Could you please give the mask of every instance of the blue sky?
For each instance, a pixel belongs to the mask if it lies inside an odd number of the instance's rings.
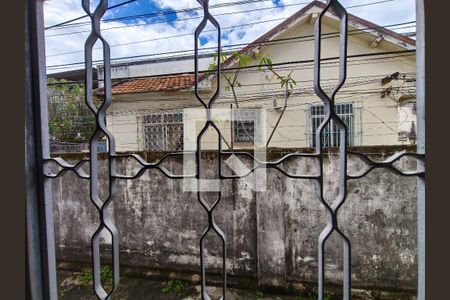
[[[112,17],[116,18],[127,17],[135,15],[147,14],[148,13],[153,14],[156,12],[163,12],[172,13],[164,16],[156,17],[140,18],[140,20],[144,20],[150,24],[156,21],[162,21],[160,20],[169,21],[173,21],[177,19],[177,17],[173,9],[167,8],[162,8],[157,5],[155,1],[141,0],[137,0],[131,4],[115,8],[108,11],[108,18]],[[137,19],[124,19],[122,22],[126,24],[133,24],[137,22]],[[110,7],[115,5],[126,1],[120,1],[116,0],[110,2]]]
[[[102,23],[103,34],[111,46],[111,53],[113,58],[130,56],[149,55],[193,49],[193,33],[203,14],[197,0],[137,0],[133,2],[107,12],[103,19],[119,18],[145,14],[154,14],[143,18],[134,18],[122,19]],[[266,32],[303,7],[308,0],[260,0],[252,3],[211,9],[212,13],[220,23],[223,30],[222,45],[230,45],[250,42]],[[85,19],[73,23],[77,24],[46,31],[46,42],[47,66],[79,62],[83,61],[83,47],[90,28]],[[347,9],[351,13],[380,25],[390,25],[415,20],[415,0],[342,0],[341,3],[346,7],[382,1],[386,2]],[[85,14],[82,9],[80,0],[50,0],[44,2],[44,13],[46,26],[50,26]],[[202,36],[201,43],[204,47],[213,45],[214,32],[207,32]],[[236,0],[210,0],[210,6],[240,2]],[[414,27],[397,28],[398,32],[406,32],[415,31]],[[123,0],[110,0],[109,7],[125,1]],[[94,51],[94,58],[101,59],[101,49]],[[179,10],[196,8],[197,10],[185,12]],[[95,48],[101,48],[99,43]],[[75,65],[71,68],[81,67]],[[154,13],[163,14],[158,16]],[[206,30],[213,28],[209,26]],[[239,26],[234,28],[229,26]]]

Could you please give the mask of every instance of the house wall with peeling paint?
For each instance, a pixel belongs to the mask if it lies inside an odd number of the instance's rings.
[[[376,56],[355,57],[348,59],[346,82],[336,97],[336,103],[352,104],[354,109],[354,139],[353,144],[358,146],[414,144],[414,141],[403,139],[404,126],[409,132],[415,119],[414,114],[406,119],[398,114],[399,100],[403,93],[415,96],[415,54],[411,53],[377,56],[378,53],[401,51],[414,49],[413,45],[400,43],[388,35],[375,47],[370,46],[377,35],[375,31],[366,29],[363,33],[357,30],[362,28],[360,24],[349,23],[348,56],[372,54]],[[313,63],[307,61],[314,59],[314,22],[311,22],[311,15],[321,10],[316,8],[306,14],[286,30],[273,39],[289,39],[285,42],[263,45],[255,50],[270,57],[274,63],[303,62],[303,63],[282,65],[280,69],[275,69],[279,74],[285,76],[291,72],[297,84],[288,100],[288,107],[270,143],[270,147],[295,148],[311,146],[312,126],[309,115],[311,105],[321,105],[322,101],[315,94],[313,88]],[[129,136],[138,136],[142,139],[142,134],[139,130],[140,124],[134,120],[137,115],[152,111],[171,110],[180,110],[193,107],[202,108],[191,89],[186,89],[181,99],[178,92],[126,94],[114,96],[108,125],[115,126],[112,131],[115,135],[118,143],[117,151],[146,150],[130,140]],[[240,107],[263,109],[266,115],[265,134],[269,137],[280,115],[284,102],[284,90],[272,72],[255,69],[240,70],[238,81],[242,86],[235,89]],[[339,53],[339,39],[333,34],[339,30],[339,23],[332,17],[326,17],[323,24],[322,59],[336,57]],[[336,61],[325,60],[321,65],[322,87],[328,94],[336,84],[339,70]],[[219,97],[214,105],[215,108],[229,108],[231,103],[236,108],[231,91],[226,89],[226,80],[222,77]],[[401,78],[393,83],[382,85],[382,78],[397,72],[405,75],[405,80]],[[217,148],[214,135],[204,137],[205,143],[210,144],[206,148],[213,149]],[[178,63],[183,70],[185,65],[194,65],[194,60],[191,58],[183,62],[170,63],[171,69]],[[231,135],[229,131],[223,131],[224,138],[231,144]],[[233,143],[235,148],[246,148],[248,144]],[[216,91],[216,79],[212,79],[210,89]],[[202,58],[202,70],[206,70],[208,63]],[[234,76],[234,71],[223,73],[229,76]],[[258,65],[258,61],[254,60],[248,65]],[[160,70],[159,64],[155,63],[155,70]],[[145,68],[152,69],[152,63]],[[140,70],[135,76],[141,76]],[[209,99],[208,94],[202,99]],[[306,37],[301,39],[293,38]]]

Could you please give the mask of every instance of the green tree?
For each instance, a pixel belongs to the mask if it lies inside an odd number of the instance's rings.
[[[85,100],[84,84],[73,84],[69,83],[65,80],[57,80],[49,77],[48,82],[48,105],[49,127],[50,140],[57,141],[80,142],[88,141],[92,133],[95,129],[95,119],[93,114],[87,106]]]
[[[239,109],[239,97],[236,88],[242,86],[238,79],[241,69],[247,67],[253,60],[258,62],[256,66],[262,72],[267,71],[272,73],[276,78],[281,86],[284,90],[285,97],[283,109],[267,141],[266,146],[268,146],[271,140],[273,135],[276,130],[287,107],[288,99],[297,83],[295,79],[292,76],[292,70],[288,75],[283,75],[279,73],[274,69],[272,59],[263,53],[257,53],[249,54],[236,51],[231,55],[236,61],[236,67],[229,70],[220,70],[227,84],[225,88],[226,91],[231,91],[236,108]],[[214,62],[210,64],[208,69],[211,75],[217,68],[217,61],[218,53],[215,53],[214,58]],[[238,109],[239,124],[252,141],[253,138],[247,131],[241,119],[240,113]],[[230,58],[222,52],[221,57],[221,62],[223,62]]]

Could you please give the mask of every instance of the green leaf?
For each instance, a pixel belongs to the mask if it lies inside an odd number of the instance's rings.
[[[217,69],[217,65],[214,63],[213,63],[209,65],[208,68],[209,71],[213,71]]]
[[[224,61],[228,59],[227,55],[225,53],[221,52],[221,57],[222,55],[221,59],[222,57],[222,61]]]
[[[95,120],[92,113],[85,104],[84,93],[84,84],[75,85],[71,84],[67,85],[65,80],[59,80],[49,79],[48,82],[52,84],[48,86],[48,103],[49,131],[51,140],[68,141],[87,141],[95,128]],[[94,98],[94,103],[98,104],[98,100]],[[81,133],[79,137],[76,133]]]

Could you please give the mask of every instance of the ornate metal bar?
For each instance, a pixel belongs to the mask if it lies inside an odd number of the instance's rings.
[[[108,8],[108,0],[101,0],[93,13],[90,12],[90,0],[82,0],[82,4],[83,8],[91,20],[91,32],[86,41],[85,46],[85,70],[86,74],[85,79],[85,95],[86,103],[95,116],[96,124],[96,128],[90,139],[90,194],[91,200],[99,212],[100,225],[91,238],[93,278],[94,290],[97,297],[102,300],[111,299],[113,292],[117,289],[119,282],[119,255],[118,232],[110,215],[109,207],[114,197],[115,191],[115,175],[116,163],[113,157],[115,154],[115,141],[113,136],[106,127],[106,112],[112,101],[111,84],[110,48],[108,43],[102,36],[100,28],[100,20]],[[93,95],[93,77],[92,70],[93,62],[92,58],[93,46],[99,39],[102,43],[103,48],[104,80],[104,91],[102,103],[98,109],[94,104]],[[100,249],[100,234],[105,229],[110,233],[112,244],[112,265],[113,277],[112,288],[108,293],[104,288],[101,281],[100,270],[101,266]],[[108,154],[108,194],[106,199],[101,200],[99,190],[99,182],[97,148],[98,141],[102,135],[106,136],[109,145]]]
[[[201,298],[204,300],[209,300],[210,298],[206,290],[206,276],[205,257],[204,242],[207,235],[211,229],[218,235],[222,242],[222,295],[221,299],[226,299],[226,239],[225,235],[215,222],[213,214],[214,209],[221,200],[222,192],[222,167],[221,169],[222,136],[220,131],[211,119],[211,110],[212,106],[219,95],[220,91],[221,57],[221,33],[220,26],[216,19],[209,13],[209,0],[196,0],[203,7],[204,17],[196,29],[194,34],[195,42],[195,60],[194,64],[195,74],[195,96],[205,109],[206,117],[206,121],[204,127],[197,136],[196,163],[197,195],[199,202],[203,207],[207,213],[208,219],[208,226],[201,236],[200,243],[200,258],[201,280]],[[217,68],[216,73],[217,83],[216,90],[207,103],[202,98],[199,93],[199,71],[198,64],[199,38],[208,21],[217,29]],[[218,133],[218,146],[217,157],[219,161],[218,168],[220,180],[220,190],[216,199],[211,206],[202,198],[202,177],[201,156],[202,152],[201,145],[203,136],[211,126]]]
[[[255,165],[248,170],[245,174],[240,174],[230,175],[222,174],[222,179],[231,179],[244,178],[248,176],[252,173],[257,169],[268,168],[276,169],[287,177],[295,179],[318,179],[319,175],[304,174],[296,175],[288,173],[279,166],[288,159],[293,157],[297,158],[307,158],[313,160],[319,157],[314,153],[293,153],[287,154],[275,161],[262,161],[256,158],[254,155],[244,151],[221,151],[221,159],[228,156],[235,155],[240,155],[248,157],[253,161]]]
[[[345,82],[347,69],[347,40],[348,22],[347,13],[344,7],[336,0],[328,0],[326,7],[320,14],[315,25],[315,46],[314,69],[314,89],[318,97],[323,101],[325,109],[326,116],[318,129],[319,134],[316,134],[316,152],[319,156],[318,167],[320,171],[320,176],[318,181],[320,201],[326,210],[328,217],[328,223],[322,232],[319,237],[318,260],[318,299],[323,300],[324,296],[325,270],[325,243],[334,231],[340,236],[343,241],[344,256],[343,291],[343,300],[349,300],[351,296],[351,243],[344,233],[340,230],[337,217],[338,211],[345,201],[347,194],[347,150],[348,130],[346,125],[340,118],[335,111],[335,97]],[[321,49],[322,27],[322,19],[329,9],[333,9],[340,20],[339,80],[337,85],[330,95],[324,92],[321,86]],[[322,138],[324,129],[331,120],[336,124],[340,132],[339,157],[339,193],[336,199],[329,206],[324,197],[324,191],[322,145]]]
[[[416,176],[423,177],[425,174],[424,170],[419,169],[418,167],[416,171],[411,171],[407,172],[398,169],[394,164],[404,157],[408,157],[413,158],[419,163],[424,161],[424,155],[416,153],[407,153],[409,152],[398,153],[384,161],[376,161],[370,158],[363,153],[358,152],[348,151],[348,154],[352,154],[359,157],[366,163],[366,167],[358,174],[347,174],[347,179],[358,179],[363,177],[370,173],[373,170],[379,168],[384,168],[389,170],[393,172],[398,175],[405,176]]]
[[[87,159],[83,159],[74,164],[70,164],[63,159],[59,157],[55,157],[57,158],[53,158],[47,159],[45,161],[46,166],[47,164],[47,169],[49,169],[49,164],[52,162],[56,163],[62,169],[57,172],[58,173],[53,173],[49,171],[47,172],[49,173],[43,174],[48,178],[56,178],[64,175],[66,172],[71,171],[75,173],[79,178],[86,179],[90,179],[89,175],[84,172],[81,168],[85,163],[89,162],[89,160]]]
[[[226,299],[226,238],[224,233],[214,221],[214,210],[222,198],[222,181],[226,179],[243,178],[261,168],[272,168],[291,178],[315,180],[318,185],[319,199],[327,213],[328,223],[321,233],[318,240],[318,300],[324,300],[325,270],[325,243],[335,231],[343,241],[344,259],[343,299],[347,300],[351,299],[351,242],[339,227],[337,215],[340,208],[347,198],[347,181],[364,177],[376,168],[383,168],[402,176],[418,176],[419,184],[423,188],[425,150],[422,144],[424,137],[419,134],[419,153],[400,153],[383,161],[376,161],[363,153],[348,151],[347,147],[348,135],[348,128],[335,111],[335,97],[345,82],[347,70],[347,41],[348,25],[347,12],[338,0],[329,0],[316,21],[315,28],[314,86],[315,92],[323,102],[326,114],[324,120],[317,129],[315,152],[311,154],[297,152],[288,154],[275,161],[261,161],[251,154],[243,151],[222,151],[222,134],[212,119],[211,110],[220,92],[221,57],[221,30],[219,24],[209,11],[209,0],[197,0],[204,12],[203,18],[195,31],[195,58],[194,62],[195,78],[195,96],[205,110],[206,120],[202,129],[197,136],[195,153],[196,167],[195,174],[174,174],[161,165],[170,157],[187,154],[190,152],[174,152],[166,154],[156,162],[152,163],[147,162],[137,154],[116,155],[114,137],[106,127],[106,112],[112,101],[110,51],[107,41],[102,37],[100,29],[100,20],[108,8],[108,0],[101,0],[93,13],[90,9],[90,0],[82,0],[82,5],[91,20],[92,30],[85,43],[85,91],[86,103],[96,117],[96,128],[91,137],[89,157],[74,164],[70,164],[60,158],[51,158],[44,154],[44,170],[49,170],[48,164],[55,163],[62,169],[56,173],[44,172],[46,178],[56,178],[72,170],[78,177],[90,180],[90,199],[99,212],[100,224],[91,239],[92,253],[92,265],[94,277],[94,290],[97,297],[103,300],[111,298],[119,283],[119,255],[118,232],[110,215],[108,209],[114,199],[116,180],[121,179],[131,180],[140,177],[147,170],[153,169],[161,172],[164,176],[174,179],[195,178],[197,182],[197,195],[199,203],[206,210],[208,225],[200,239],[201,298],[205,300],[211,299],[206,290],[205,239],[211,229],[218,235],[222,243],[223,256],[222,261],[223,291],[221,299]],[[321,52],[322,22],[323,16],[332,9],[340,21],[339,81],[331,93],[327,95],[321,84]],[[213,94],[206,102],[199,93],[199,37],[209,21],[217,30],[217,69],[214,74],[217,79],[217,86]],[[325,127],[332,121],[339,130],[339,193],[332,203],[328,204],[324,197],[324,155],[322,139]],[[212,128],[218,135],[217,143],[218,173],[220,188],[214,201],[210,205],[203,197],[202,176],[204,172],[202,165],[202,141],[207,130]],[[105,228],[111,234],[112,246],[113,286],[109,293],[104,289],[100,276],[100,234]],[[99,108],[94,105],[93,94],[92,53],[94,45],[99,39],[103,44],[104,86],[103,100]],[[104,199],[100,199],[97,148],[98,139],[103,135],[107,138],[109,146],[108,151],[108,196]],[[222,165],[223,158],[232,155],[242,155],[251,159],[255,166],[244,174],[227,175],[223,174]],[[280,166],[289,158],[315,160],[318,174],[290,174]],[[116,163],[119,158],[133,159],[140,165],[135,175],[116,174]],[[354,155],[360,158],[366,165],[362,171],[356,174],[348,174],[347,165],[348,155]],[[408,172],[398,169],[394,164],[404,157],[417,159],[417,170]],[[424,291],[419,277],[419,299],[423,299]],[[90,167],[88,175],[81,168],[84,163],[89,163]],[[419,248],[419,262],[424,250]],[[418,117],[425,119],[421,112]],[[423,119],[419,129],[423,129]],[[283,115],[277,121],[279,123]]]
[[[167,158],[172,157],[178,156],[182,156],[190,152],[181,152],[179,153],[167,153],[155,163],[149,163],[145,161],[142,157],[137,154],[132,154],[118,155],[114,156],[114,159],[123,158],[131,158],[138,162],[141,167],[138,172],[134,175],[130,175],[130,176],[118,174],[114,175],[115,178],[122,179],[135,179],[141,177],[146,170],[155,169],[160,171],[164,175],[169,178],[176,179],[195,178],[195,174],[186,175],[184,174],[174,174],[162,166],[161,165]]]

